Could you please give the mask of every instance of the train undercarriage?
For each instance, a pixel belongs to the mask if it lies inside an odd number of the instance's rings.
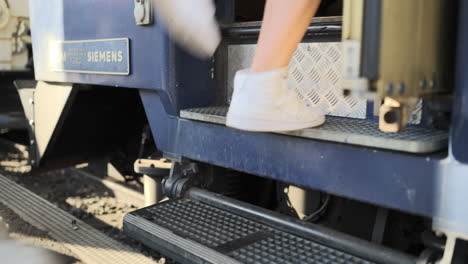
[[[125,231],[136,239],[182,263],[468,263],[468,210],[464,204],[468,179],[468,146],[464,138],[468,131],[468,77],[465,73],[468,61],[468,4],[462,1],[423,0],[361,0],[325,1],[311,24],[290,65],[290,84],[306,101],[327,111],[327,123],[321,127],[286,133],[255,133],[237,130],[225,126],[227,109],[230,103],[234,73],[250,65],[260,30],[264,1],[217,1],[217,16],[223,32],[223,40],[214,57],[206,61],[193,57],[172,41],[154,13],[155,1],[139,0],[115,3],[110,0],[49,1],[31,0],[29,4],[35,77],[23,73],[14,77],[18,97],[14,105],[22,112],[18,127],[2,130],[27,132],[31,165],[39,170],[50,170],[107,158],[128,181],[144,181],[148,206],[127,215],[124,224]],[[12,102],[2,87],[0,100]],[[143,12],[149,19],[135,18]],[[12,84],[12,80],[3,78],[2,82]]]

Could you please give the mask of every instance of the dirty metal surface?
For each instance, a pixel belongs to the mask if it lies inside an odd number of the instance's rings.
[[[356,145],[415,153],[428,153],[443,149],[447,146],[448,140],[448,135],[447,131],[414,127],[407,127],[403,132],[397,133],[385,133],[380,131],[377,123],[367,121],[358,119],[351,119],[332,117],[327,117],[326,123],[319,127],[284,133],[283,134],[294,136]],[[225,123],[228,107],[208,107],[206,108],[191,109],[181,111],[181,117],[188,119],[213,123],[225,125]]]

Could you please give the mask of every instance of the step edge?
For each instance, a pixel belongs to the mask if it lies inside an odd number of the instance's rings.
[[[240,262],[203,245],[194,241],[186,239],[175,234],[169,230],[159,226],[147,220],[129,213],[124,218],[124,231],[131,236],[135,231],[129,230],[133,228],[140,230],[135,232],[141,233],[142,232],[150,235],[150,241],[146,240],[141,242],[146,243],[151,242],[157,245],[158,251],[160,248],[172,258],[181,260],[182,262],[189,261],[195,263],[201,263],[198,261],[194,261],[193,256],[202,262],[212,263],[235,264],[240,264]],[[192,256],[177,254],[174,248],[187,252]],[[167,244],[170,244],[172,248],[168,247]]]

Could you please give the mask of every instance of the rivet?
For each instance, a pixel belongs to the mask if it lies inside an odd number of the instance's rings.
[[[398,90],[401,96],[402,95],[405,93],[405,84],[402,82],[401,81],[398,85]]]
[[[34,120],[29,120],[29,125],[32,126],[34,125]]]
[[[422,90],[425,90],[427,87],[427,82],[424,78],[424,80],[420,80],[420,83],[419,83]]]
[[[72,227],[72,229],[76,231],[77,229],[78,231],[79,227],[77,224],[77,221],[73,219],[71,223]]]
[[[30,140],[30,145],[34,145],[35,144],[35,140]]]
[[[387,95],[392,95],[393,93],[394,88],[392,83],[389,83],[388,85],[387,83],[386,90]]]

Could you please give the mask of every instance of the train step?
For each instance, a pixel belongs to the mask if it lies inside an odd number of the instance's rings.
[[[355,264],[386,263],[416,263],[416,258],[381,246],[322,227],[294,219],[254,206],[202,190],[194,188],[190,190],[185,198],[174,199],[132,212],[126,215],[124,219],[124,232],[148,246],[182,263],[346,263]]]
[[[413,153],[428,153],[437,151],[446,148],[448,140],[448,132],[443,130],[415,127],[408,127],[403,131],[399,133],[385,133],[380,131],[377,123],[359,119],[351,119],[327,116],[327,121],[324,125],[319,127],[286,133],[283,134],[300,137],[356,145]],[[225,125],[228,106],[224,107],[210,107],[181,110],[181,117],[186,119],[211,123]]]

